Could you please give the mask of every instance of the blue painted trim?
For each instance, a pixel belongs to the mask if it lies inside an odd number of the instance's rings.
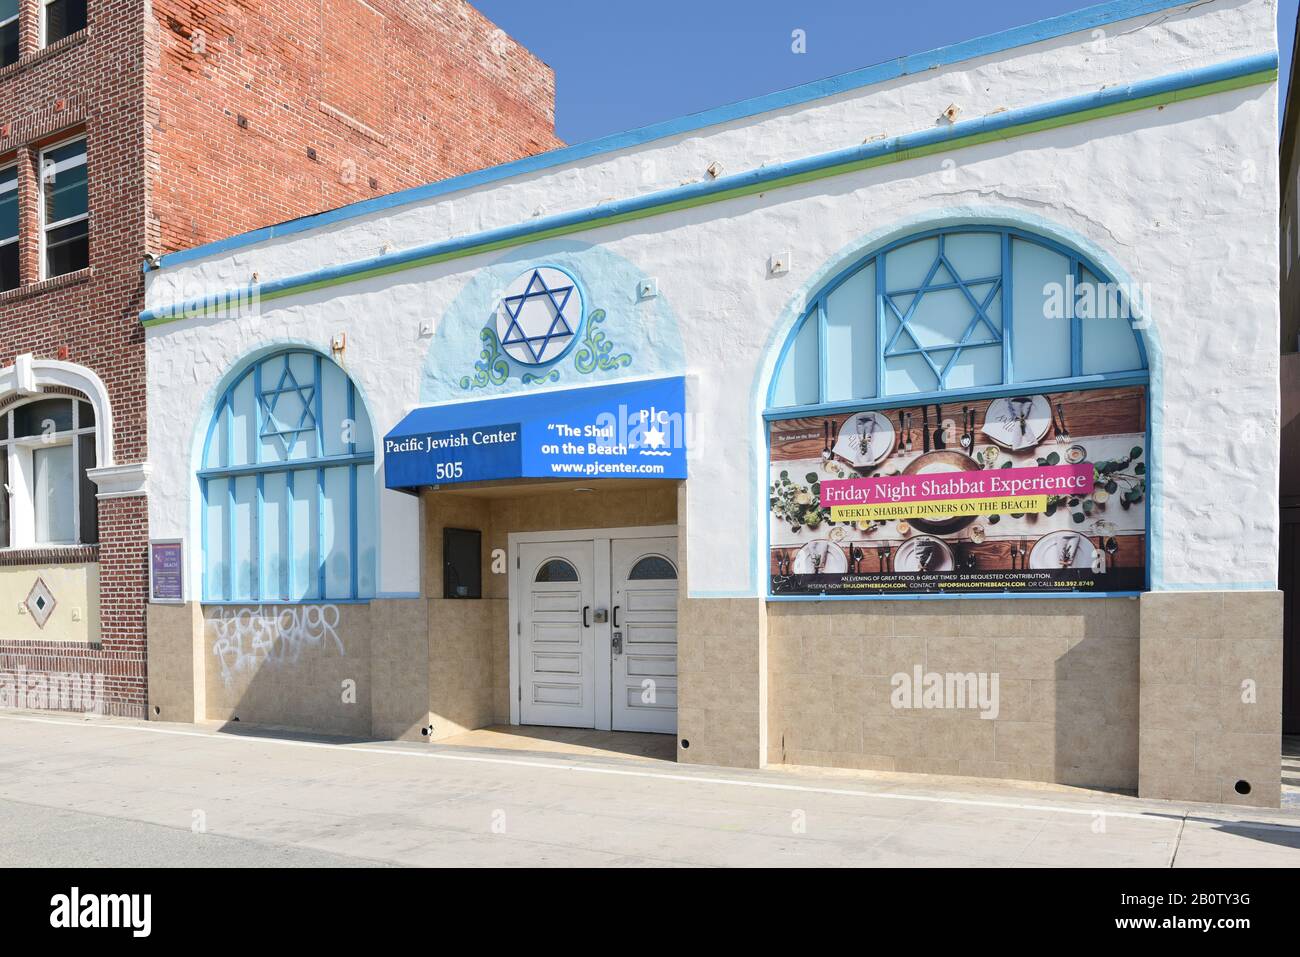
[[[282,472],[290,472],[324,467],[353,465],[369,463],[374,461],[373,451],[360,453],[332,455],[309,459],[266,462],[260,465],[252,464],[242,466],[218,467],[203,469],[197,473],[200,478],[209,479]]]
[[[297,288],[323,282],[339,282],[374,271],[391,271],[414,266],[435,257],[452,257],[503,244],[526,242],[529,236],[556,230],[577,230],[626,216],[647,215],[656,208],[705,202],[729,191],[770,187],[773,181],[819,173],[831,176],[836,168],[935,146],[973,136],[995,134],[1011,128],[1140,99],[1277,69],[1276,51],[1028,107],[925,130],[748,171],[710,181],[695,183],[491,230],[265,282],[258,288],[262,299],[286,294]],[[211,304],[215,300],[210,296],[175,305],[141,311],[140,321],[147,325],[182,318]]]
[[[1010,231],[1004,231],[1001,236],[1000,259],[1002,267],[1001,274],[1001,327],[1003,362],[1003,379],[1005,383],[1012,384],[1016,381],[1014,371],[1014,329],[1012,239]]]
[[[154,268],[176,266],[271,239],[281,238],[367,215],[528,174],[709,127],[799,105],[854,90],[1164,10],[1188,6],[1187,0],[1115,0],[1102,4],[921,53],[892,59],[869,67],[621,133],[614,134],[470,173],[245,233],[161,257]]]
[[[966,600],[970,599],[1005,600],[1079,598],[1138,598],[1144,593],[1131,591],[1103,592],[1061,591],[1057,592],[1037,592],[937,593],[890,595],[768,595],[759,597],[768,602],[785,602],[888,601],[903,603],[919,600]]]

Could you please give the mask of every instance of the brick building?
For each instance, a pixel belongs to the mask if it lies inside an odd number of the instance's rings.
[[[0,0],[0,480],[0,698],[19,707],[81,707],[91,692],[109,714],[144,716],[146,683],[147,483],[142,264],[161,254],[549,149],[559,144],[553,132],[554,81],[550,70],[462,0],[337,0],[227,4],[186,0]]]

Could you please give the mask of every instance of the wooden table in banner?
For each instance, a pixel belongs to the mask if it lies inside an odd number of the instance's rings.
[[[1141,589],[1145,580],[1146,404],[1143,387],[1119,387],[1055,394],[1033,393],[1002,398],[908,406],[770,422],[770,571],[774,592],[818,594],[1076,590],[1125,591]],[[820,499],[822,482],[866,477],[951,475],[955,473],[1091,463],[1093,487],[1083,494],[1047,496],[1044,511],[887,520],[833,521]]]

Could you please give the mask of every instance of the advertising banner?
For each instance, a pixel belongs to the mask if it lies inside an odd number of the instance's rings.
[[[778,595],[892,595],[987,592],[1139,591],[1146,581],[1146,390],[1142,385],[890,407],[769,422],[770,474],[769,503],[771,592]]]
[[[513,478],[591,479],[624,477],[681,479],[686,477],[685,382],[681,376],[576,389],[515,395],[494,399],[419,408],[408,414],[384,439],[385,485],[392,490]]]

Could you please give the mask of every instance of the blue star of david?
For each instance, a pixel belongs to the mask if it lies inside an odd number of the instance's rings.
[[[264,420],[260,438],[276,438],[283,444],[286,454],[296,442],[299,434],[315,431],[317,424],[312,408],[316,390],[314,385],[300,385],[286,360],[279,381],[273,389],[262,390],[258,397],[264,413]],[[301,409],[297,422],[286,421],[277,416],[277,410],[282,398],[288,395],[296,395],[300,401]]]
[[[532,356],[534,363],[540,363],[551,342],[572,337],[575,333],[565,317],[564,310],[575,288],[573,284],[554,287],[548,287],[538,270],[534,270],[522,294],[504,297],[503,303],[510,321],[502,341],[503,346],[523,344]],[[544,299],[549,301],[553,314],[552,320],[545,334],[532,336],[526,335],[519,322],[520,313],[528,301],[534,299]]]
[[[885,293],[884,300],[899,323],[887,343],[884,354],[888,357],[920,355],[936,377],[937,388],[946,388],[946,376],[960,358],[964,350],[1002,345],[1002,333],[986,312],[1002,288],[1001,275],[964,280],[944,251],[944,235],[939,235],[937,255],[920,286],[914,289],[903,289]],[[961,292],[972,310],[971,318],[960,338],[923,347],[910,324],[925,296],[930,293],[954,289]],[[951,352],[942,366],[931,354]],[[908,297],[913,297],[905,309],[901,308],[896,298]],[[988,285],[988,292],[977,299],[974,289]],[[975,339],[982,325],[988,335]]]

